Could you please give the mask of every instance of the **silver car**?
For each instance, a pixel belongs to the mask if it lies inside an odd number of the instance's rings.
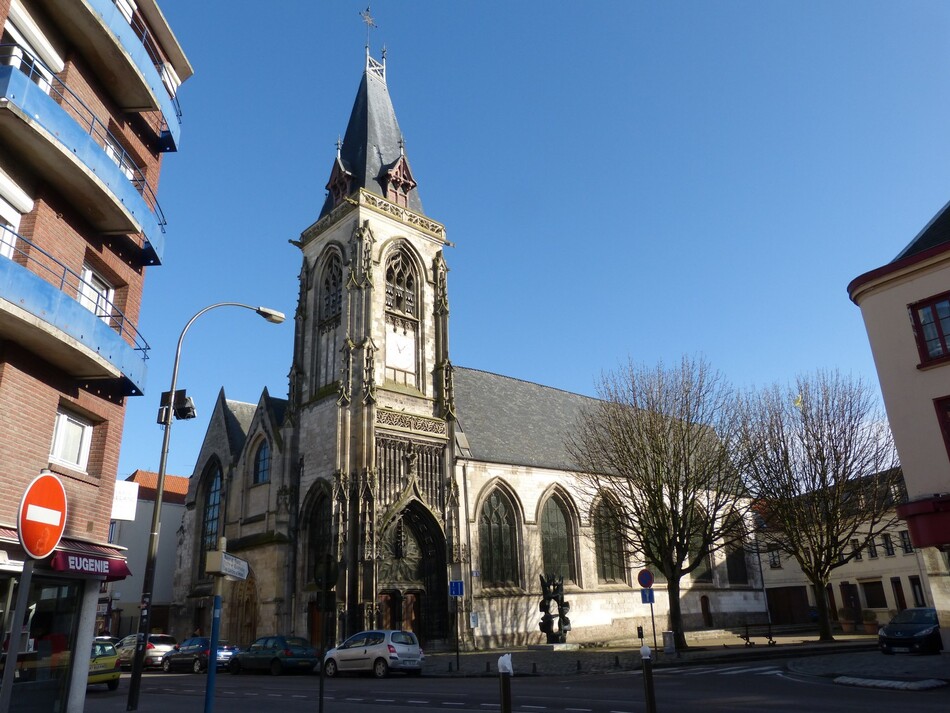
[[[342,672],[372,672],[375,677],[384,678],[392,671],[402,671],[410,675],[421,675],[424,654],[414,633],[400,630],[370,630],[353,635],[337,647],[331,649],[325,654],[324,661],[325,672],[328,677],[333,677]]]
[[[145,649],[143,668],[159,668],[164,654],[173,649],[177,642],[175,638],[166,634],[149,634]],[[133,661],[135,654],[136,642],[140,634],[131,634],[120,640],[116,645],[120,666],[125,669],[132,668]]]

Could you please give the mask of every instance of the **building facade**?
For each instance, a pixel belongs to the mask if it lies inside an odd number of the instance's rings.
[[[126,398],[143,393],[147,342],[137,327],[145,269],[162,263],[165,222],[155,193],[164,154],[177,149],[179,138],[178,86],[193,70],[154,0],[86,0],[66,3],[53,0],[0,0],[0,373],[0,481],[5,496],[0,501],[0,602],[14,602],[25,559],[16,531],[18,503],[26,486],[43,470],[52,471],[64,484],[68,502],[63,541],[51,557],[36,562],[28,597],[31,613],[23,641],[15,641],[19,657],[28,664],[13,686],[11,710],[82,710],[87,668],[66,665],[70,658],[85,662],[94,631],[101,583],[124,575],[126,567],[120,550],[107,544]],[[8,606],[3,612],[4,632],[18,629]]]
[[[848,287],[849,296],[860,308],[865,323],[895,444],[899,452],[909,500],[898,508],[898,515],[906,520],[913,544],[923,550],[934,601],[944,626],[950,626],[950,577],[946,574],[950,540],[950,341],[950,208],[948,204],[890,263],[855,278]]]
[[[225,585],[224,637],[241,642],[279,631],[303,634],[319,645],[374,625],[413,629],[428,647],[453,644],[458,629],[463,647],[540,642],[540,574],[561,576],[571,611],[571,641],[601,641],[633,638],[636,624],[650,625],[651,613],[637,586],[638,554],[623,551],[618,532],[610,529],[614,500],[581,494],[563,440],[590,399],[551,388],[453,365],[449,353],[449,293],[445,227],[425,214],[386,84],[386,66],[367,55],[366,66],[344,137],[330,168],[326,200],[318,219],[294,242],[303,253],[288,399],[273,399],[265,390],[257,405],[218,399],[189,487],[175,596],[189,625],[207,627],[213,582],[204,571],[205,554],[225,535],[229,552],[249,562],[249,579]],[[728,575],[722,561],[699,572],[682,598],[688,626],[699,629],[765,619],[761,579],[751,556]],[[656,596],[658,621],[666,628],[667,594],[660,584]]]

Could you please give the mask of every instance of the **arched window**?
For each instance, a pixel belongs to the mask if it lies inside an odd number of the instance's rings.
[[[332,251],[326,256],[319,278],[319,291],[317,307],[318,314],[317,325],[317,348],[315,352],[315,385],[318,389],[336,382],[340,377],[340,350],[342,346],[341,322],[343,283],[342,258],[338,252]]]
[[[726,548],[726,566],[727,576],[730,584],[749,584],[749,579],[744,542],[744,529],[741,517],[733,513],[729,518],[726,530],[727,536],[734,540]]]
[[[556,497],[552,497],[547,500],[542,510],[541,519],[541,527],[543,570],[543,574],[561,576],[566,581],[576,582],[572,537],[567,514],[561,502]]]
[[[269,442],[266,439],[261,442],[256,451],[254,461],[253,485],[270,482],[270,470],[271,460]]]
[[[622,583],[626,581],[626,570],[621,536],[620,521],[614,504],[605,500],[598,505],[593,518],[595,542],[595,549],[598,577],[599,581],[605,583]]]
[[[317,501],[311,512],[309,524],[307,571],[307,582],[316,582],[317,578],[323,576],[326,559],[332,554],[331,530],[332,516],[330,499],[323,494]]]
[[[204,497],[204,505],[202,513],[202,518],[199,561],[199,570],[202,576],[205,570],[206,554],[208,550],[216,550],[218,545],[220,518],[220,511],[222,492],[222,473],[220,464],[215,460],[207,466],[203,477]]]
[[[482,506],[479,521],[480,554],[482,581],[487,586],[518,585],[516,526],[514,509],[506,496],[496,489],[491,494]]]
[[[401,385],[412,387],[417,387],[418,349],[418,335],[419,325],[417,311],[417,279],[413,263],[408,253],[402,248],[394,249],[386,263],[386,338],[385,351],[386,379]]]

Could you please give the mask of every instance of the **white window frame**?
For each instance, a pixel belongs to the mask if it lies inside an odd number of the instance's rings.
[[[137,10],[137,6],[134,0],[115,0],[116,7],[126,20],[131,24],[134,12]]]
[[[95,314],[107,324],[110,324],[114,309],[115,290],[113,285],[89,265],[84,264],[81,276],[82,282],[79,287],[79,301],[82,306]]]
[[[18,233],[21,214],[0,195],[0,235],[0,256],[10,259],[12,259],[14,251],[16,239],[14,233]]]
[[[110,137],[105,138],[104,150],[106,154],[120,169],[125,176],[131,181],[134,179],[134,168],[129,165],[129,158],[127,152]]]
[[[62,408],[58,410],[55,422],[50,454],[50,461],[62,464],[83,472],[86,472],[92,437],[93,425],[90,421]],[[69,438],[71,428],[79,427],[79,440],[77,444],[71,444]],[[64,451],[71,445],[74,449],[78,444],[78,449],[73,455]]]

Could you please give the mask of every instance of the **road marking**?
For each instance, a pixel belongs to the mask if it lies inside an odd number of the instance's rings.
[[[374,699],[374,702],[378,702],[389,703],[394,702],[395,699],[377,699]]]
[[[592,709],[586,708],[565,708],[565,711],[571,711],[583,713],[588,713],[593,710]]]
[[[774,666],[764,666],[758,667],[745,668],[737,670],[722,671],[721,673],[724,675],[733,675],[745,673],[751,673],[776,670]]]
[[[425,700],[408,700],[407,703],[410,704],[427,704],[431,701]]]
[[[523,705],[519,708],[528,709],[546,710],[547,708],[546,706],[524,705]]]
[[[466,705],[465,703],[461,702],[446,702],[444,701],[440,704],[447,706],[461,706]]]

